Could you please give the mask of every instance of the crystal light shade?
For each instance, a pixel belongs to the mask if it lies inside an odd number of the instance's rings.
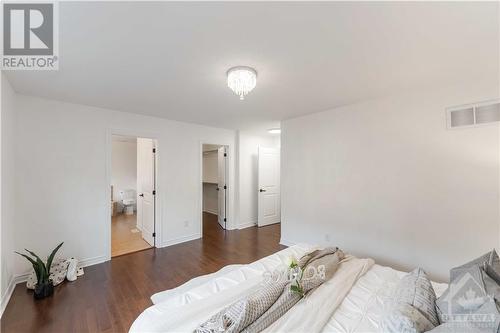
[[[257,72],[253,68],[241,66],[237,66],[239,67],[234,67],[228,70],[227,75],[227,81],[228,87],[240,97],[240,100],[243,100],[246,95],[255,88],[256,84]]]

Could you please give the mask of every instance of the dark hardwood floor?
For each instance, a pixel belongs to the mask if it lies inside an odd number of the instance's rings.
[[[150,249],[114,258],[110,261],[85,268],[85,275],[74,282],[65,282],[55,288],[54,296],[36,302],[32,296],[32,292],[26,290],[25,284],[18,284],[1,319],[1,333],[14,332],[127,332],[133,321],[143,310],[151,305],[150,296],[159,291],[176,287],[194,277],[216,271],[226,265],[238,263],[250,263],[286,247],[279,245],[280,229],[279,224],[259,228],[255,227],[239,230],[224,232],[217,223],[216,216],[204,213],[203,238],[201,239],[159,249]]]

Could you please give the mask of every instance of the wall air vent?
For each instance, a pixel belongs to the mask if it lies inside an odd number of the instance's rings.
[[[459,128],[476,126],[489,123],[498,122],[500,121],[500,100],[492,100],[494,101],[481,102],[457,107],[447,108],[447,118],[448,128]]]

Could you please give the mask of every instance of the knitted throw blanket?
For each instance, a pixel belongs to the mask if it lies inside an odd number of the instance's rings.
[[[337,248],[331,247],[314,251],[303,256],[297,263],[302,272],[300,283],[302,294],[292,290],[293,281],[286,279],[269,282],[258,291],[236,302],[220,311],[198,327],[195,332],[199,333],[228,332],[234,333],[241,332],[250,333],[262,331],[281,317],[303,297],[329,279],[333,276],[344,256],[343,252]]]

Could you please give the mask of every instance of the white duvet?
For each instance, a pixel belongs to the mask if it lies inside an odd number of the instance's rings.
[[[391,268],[375,264],[366,274],[359,279],[325,326],[323,330],[324,333],[363,333],[380,332],[380,320],[384,308],[384,304],[388,301],[401,278],[408,273],[397,271]],[[432,283],[435,291],[438,297],[448,288],[448,284]]]
[[[385,300],[380,294],[389,291],[404,274],[387,267],[378,266],[370,259],[360,259],[350,256],[342,262],[334,276],[303,299],[272,325],[264,331],[271,332],[377,332],[380,307],[380,303]],[[290,256],[300,257],[317,247],[304,244],[299,244],[247,265],[238,265],[227,267],[216,273],[194,279],[182,286],[165,292],[158,293],[152,296],[154,305],[145,310],[135,321],[130,329],[130,333],[147,332],[191,332],[201,323],[221,309],[260,287],[265,270],[270,272],[284,265]],[[436,291],[441,290],[443,285],[435,285]]]
[[[279,319],[263,332],[321,332],[326,324],[360,277],[364,275],[374,264],[373,259],[359,259],[352,256],[349,256],[342,261],[332,278],[321,285],[296,304]]]

